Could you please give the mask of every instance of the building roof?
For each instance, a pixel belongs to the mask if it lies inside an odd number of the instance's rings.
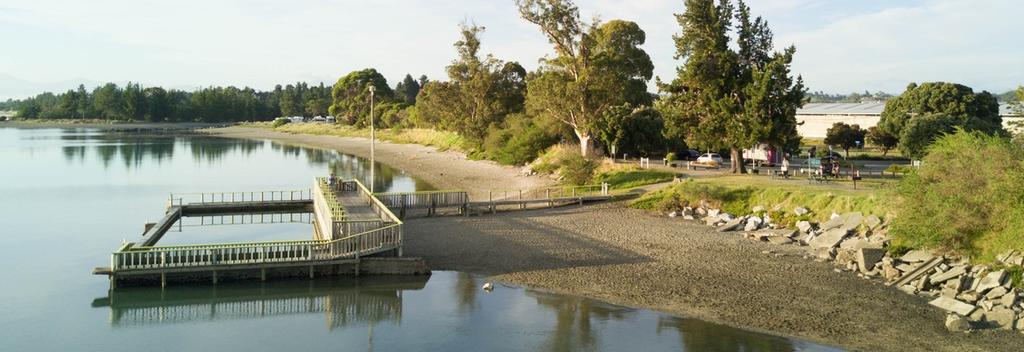
[[[880,115],[885,106],[885,102],[867,102],[865,103],[809,103],[797,111],[797,115]]]
[[[880,115],[885,106],[885,102],[867,102],[863,103],[806,103],[803,108],[797,110],[797,115],[874,115],[872,116]],[[1000,103],[1000,116],[1021,116],[1019,114],[1014,113],[1011,104]]]

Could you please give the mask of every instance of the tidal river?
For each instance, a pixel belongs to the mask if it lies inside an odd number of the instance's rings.
[[[91,276],[92,267],[109,265],[109,255],[123,241],[138,241],[145,223],[160,219],[171,193],[282,190],[308,190],[315,176],[325,176],[332,168],[338,176],[369,181],[370,162],[337,152],[292,147],[269,142],[182,135],[139,135],[84,129],[0,129],[0,347],[4,351],[454,351],[657,351],[661,350],[746,351],[834,350],[825,346],[576,297],[566,296],[499,284],[489,293],[480,289],[486,278],[467,273],[437,271],[430,277],[343,278],[156,288],[127,288],[110,291],[105,277]],[[165,236],[161,244],[310,238],[312,231],[308,214],[292,214],[268,218],[190,218]],[[402,171],[375,164],[375,189],[397,191],[427,190],[431,187]]]

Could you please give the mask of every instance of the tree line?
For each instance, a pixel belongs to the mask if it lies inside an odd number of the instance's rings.
[[[259,91],[248,87],[240,88],[231,86],[202,88],[191,92],[159,87],[144,87],[140,84],[130,82],[122,87],[114,83],[109,83],[87,90],[83,84],[76,89],[57,94],[47,92],[19,101],[9,101],[8,105],[16,110],[19,118],[28,119],[97,119],[117,121],[178,122],[221,122],[267,120],[282,116],[327,116],[331,98],[331,88],[321,83],[317,86],[301,82],[284,86],[278,85],[271,91]]]
[[[647,91],[653,77],[653,62],[643,49],[647,34],[634,22],[623,20],[584,20],[572,0],[514,0],[520,17],[544,35],[554,54],[539,59],[539,68],[528,72],[522,65],[481,52],[484,27],[471,22],[460,24],[453,46],[455,55],[441,80],[415,79],[409,73],[393,88],[378,70],[369,68],[348,73],[329,86],[299,83],[264,92],[248,88],[214,87],[188,92],[129,84],[124,87],[108,84],[87,92],[83,87],[57,95],[46,93],[17,103],[20,118],[93,118],[153,121],[218,121],[267,120],[280,116],[335,116],[338,123],[363,128],[371,123],[384,128],[432,128],[460,134],[472,156],[513,164],[528,162],[556,142],[578,143],[581,155],[588,157],[603,154],[658,155],[690,149],[730,153],[733,172],[743,172],[740,150],[765,142],[784,153],[798,153],[802,138],[797,134],[796,110],[808,101],[890,98],[883,93],[836,96],[807,92],[801,77],[790,72],[796,47],[776,49],[767,20],[755,15],[742,0],[686,0],[684,12],[675,15],[680,30],[673,38],[679,63],[676,76],[666,80],[656,79],[657,94]],[[1001,128],[991,113],[991,95],[978,95],[953,86],[955,94],[985,104],[984,108],[967,107],[938,118],[930,106],[905,102],[912,98],[891,97],[877,133],[853,131],[854,137],[893,144],[895,138],[901,148],[915,148],[903,135],[935,135],[923,130],[934,122],[997,133]],[[374,116],[370,117],[370,86],[374,87]],[[915,95],[916,85],[903,95]]]

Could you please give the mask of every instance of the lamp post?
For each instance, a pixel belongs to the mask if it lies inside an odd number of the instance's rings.
[[[370,83],[368,88],[370,95],[370,114],[369,118],[371,138],[370,151],[370,192],[374,194],[375,177],[374,173],[375,169],[375,138],[374,115],[374,99],[375,87]]]

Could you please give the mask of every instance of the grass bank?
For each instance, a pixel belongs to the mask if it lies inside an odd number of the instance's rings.
[[[376,129],[376,138],[393,143],[406,144],[417,144],[435,147],[442,151],[451,150],[465,152],[463,138],[452,132],[439,131],[431,129],[424,129],[415,128],[411,129]],[[275,131],[297,134],[328,135],[342,137],[353,137],[370,138],[370,129],[361,129],[346,125],[306,123],[298,124],[287,124],[277,127],[273,127],[271,122],[247,122],[238,124],[239,126],[271,129]]]
[[[759,205],[771,209],[776,206],[783,211],[782,224],[788,224],[800,220],[827,221],[832,213],[859,212],[886,217],[891,213],[888,191],[880,189],[865,189],[855,190],[826,185],[813,185],[795,180],[767,180],[762,177],[752,176],[725,176],[711,178],[689,179],[658,191],[647,194],[630,205],[635,208],[660,211],[691,204],[698,204],[702,199],[730,213],[739,215],[750,213],[752,208]],[[804,207],[811,210],[811,214],[798,218],[792,215],[792,210],[798,207]]]

